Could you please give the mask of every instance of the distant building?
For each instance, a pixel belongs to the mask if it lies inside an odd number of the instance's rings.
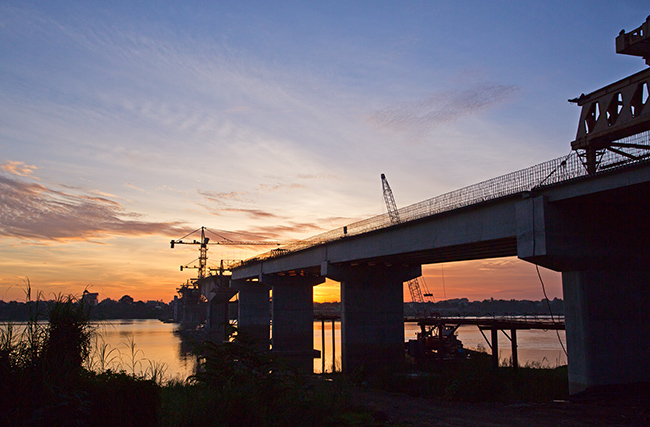
[[[84,290],[81,300],[83,302],[91,306],[94,306],[98,304],[98,293],[91,293],[87,291],[89,290]]]

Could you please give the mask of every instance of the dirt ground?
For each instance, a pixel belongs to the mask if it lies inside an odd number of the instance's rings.
[[[650,426],[650,387],[645,385],[618,389],[599,390],[574,396],[567,400],[544,403],[480,403],[444,402],[437,400],[392,393],[366,388],[355,389],[353,396],[355,403],[371,410],[377,425],[462,427],[487,426],[537,427],[556,426],[632,426],[639,427]]]

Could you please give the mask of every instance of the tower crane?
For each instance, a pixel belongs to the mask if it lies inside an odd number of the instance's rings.
[[[212,271],[219,271],[221,275],[227,268],[224,264],[224,260],[222,260],[219,269],[212,269],[208,267],[207,260],[208,245],[232,245],[236,246],[263,245],[269,246],[272,245],[280,245],[289,243],[290,242],[270,241],[239,241],[231,240],[216,233],[203,226],[198,229],[191,232],[179,239],[169,241],[172,249],[179,244],[200,245],[199,251],[198,266],[194,265],[185,265],[180,267],[181,272],[186,268],[193,268],[198,270],[198,275],[197,280],[209,276]],[[185,241],[184,239],[200,231],[200,240]],[[206,230],[222,240],[216,240],[210,241],[210,237],[206,237]]]
[[[385,175],[382,172],[381,177],[383,193],[389,217],[392,224],[398,224],[401,222],[398,209],[391,188]],[[424,299],[426,298],[433,298],[433,294],[428,291],[426,284],[423,279],[421,284],[419,278],[415,278],[407,281],[407,283],[412,302],[422,303],[429,302]],[[424,288],[424,294],[422,291]]]

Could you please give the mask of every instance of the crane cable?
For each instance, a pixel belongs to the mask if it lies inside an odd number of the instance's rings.
[[[549,299],[546,292],[545,285],[541,276],[540,270],[538,265],[535,265],[538,277],[540,281],[542,288],[543,293],[545,297],[550,316],[553,323],[555,323],[554,316],[552,312]],[[568,354],[563,342],[561,339],[558,329],[556,329],[556,334],[559,342],[565,355],[568,359]]]
[[[536,185],[531,188],[531,191],[542,186],[549,178],[557,172],[560,167],[565,167],[567,166],[567,162],[570,156],[574,154],[576,152],[572,149],[567,156],[560,163],[556,168],[552,171],[541,181]]]
[[[538,277],[540,281],[542,289],[547,305],[552,322],[555,323],[554,316],[551,308],[549,299],[546,291],[544,282],[541,276],[541,273],[537,264],[535,264],[536,269]],[[532,216],[532,224],[533,256],[536,252],[536,243],[535,218],[535,214],[534,203],[533,201]],[[559,342],[564,353],[568,361],[568,354],[565,346],[561,339],[558,328],[556,330],[556,334]],[[571,152],[560,165],[566,165],[566,161],[571,154]],[[554,170],[551,175],[556,171]]]

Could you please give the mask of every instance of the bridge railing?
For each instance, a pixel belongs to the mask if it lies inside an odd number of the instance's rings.
[[[580,155],[574,150],[569,155],[544,162],[540,164],[449,192],[399,209],[400,223],[413,221],[453,210],[558,184],[588,176]],[[394,225],[387,213],[385,213],[316,235],[243,261],[239,266],[263,260],[320,245],[347,237],[389,227]],[[625,155],[609,151],[601,152],[598,173],[626,166],[648,160],[650,151],[650,131],[621,140],[638,147],[630,149]]]

